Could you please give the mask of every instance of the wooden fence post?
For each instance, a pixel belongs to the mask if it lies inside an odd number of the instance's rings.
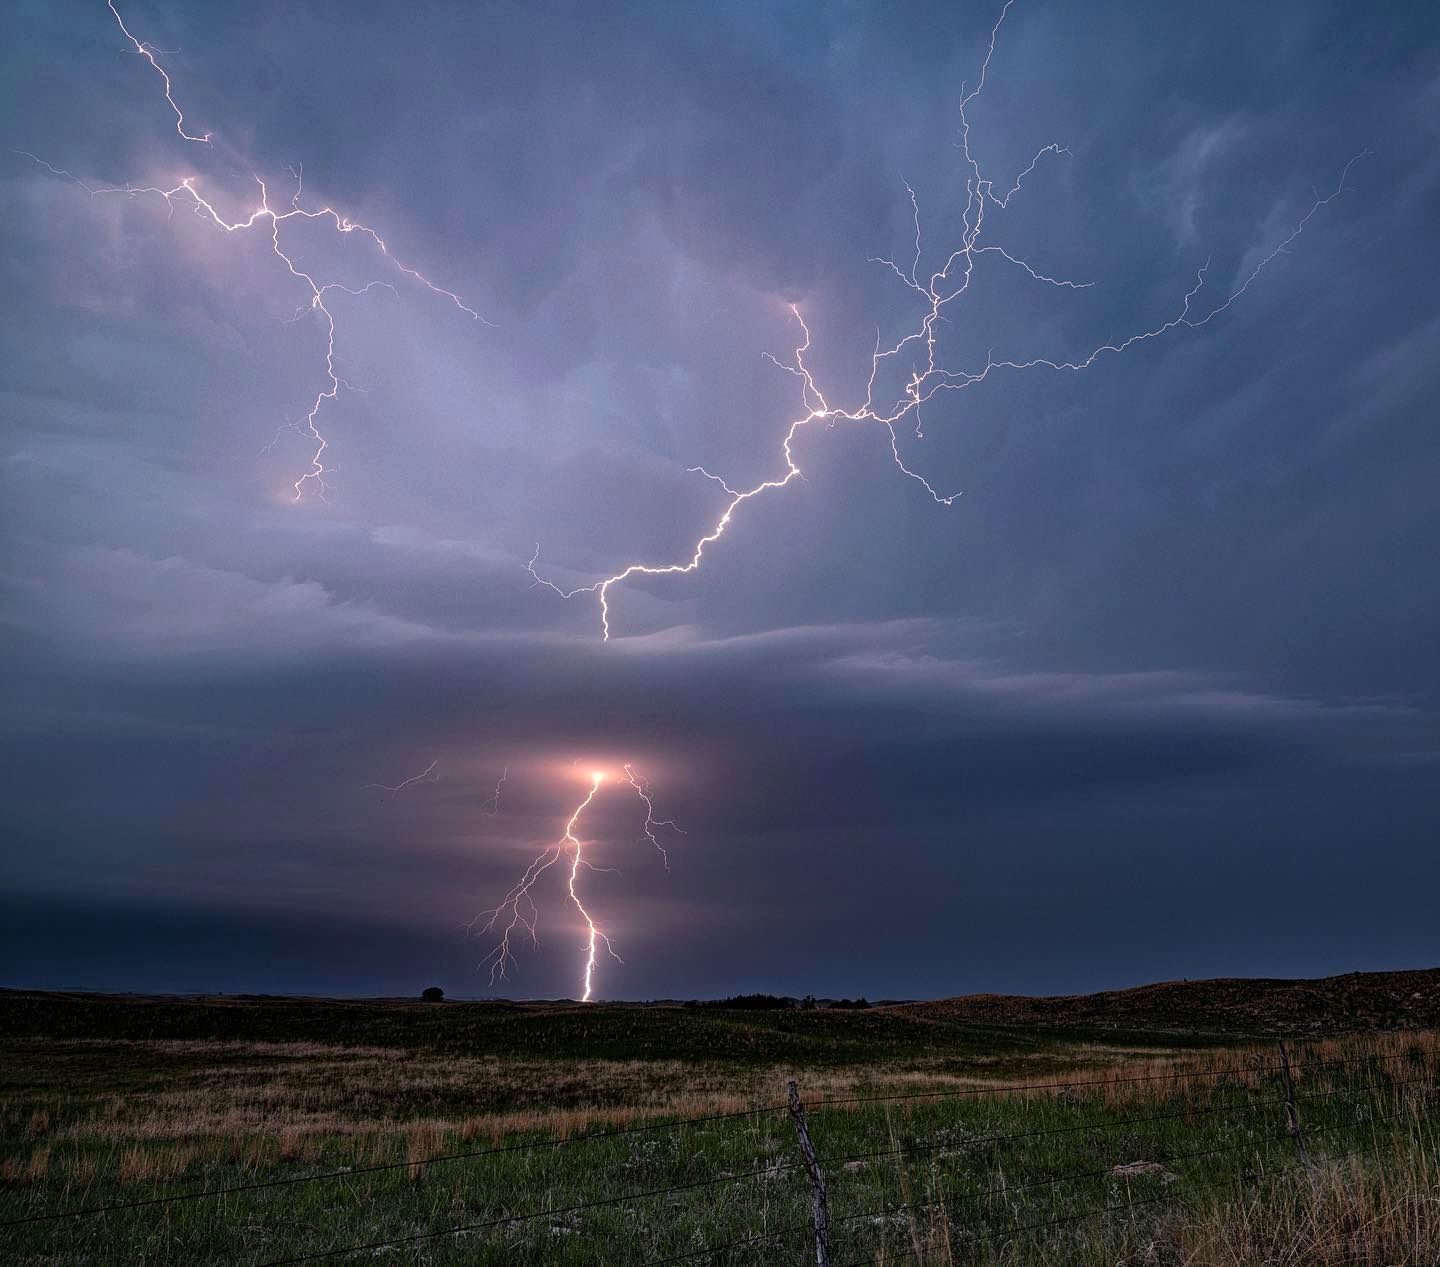
[[[797,1082],[791,1079],[788,1083],[789,1110],[796,1132],[803,1160],[811,1185],[812,1220],[815,1236],[817,1267],[831,1267],[830,1253],[828,1208],[825,1181],[809,1134],[806,1116],[800,1099]]]
[[[1285,1042],[1280,1039],[1279,1046],[1286,1096],[1286,1104],[1289,1132],[1295,1141],[1300,1159],[1305,1169],[1313,1179],[1315,1172],[1315,1167],[1308,1153],[1304,1140],[1303,1133],[1294,1097],[1294,1089],[1288,1053]]]

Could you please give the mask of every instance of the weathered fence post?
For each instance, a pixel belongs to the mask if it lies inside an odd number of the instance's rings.
[[[1306,1147],[1294,1096],[1294,1089],[1288,1053],[1285,1042],[1280,1039],[1279,1046],[1282,1070],[1286,1094],[1286,1105],[1289,1128],[1289,1132],[1295,1141],[1300,1159],[1307,1172],[1314,1178],[1315,1168]]]
[[[815,1235],[817,1267],[830,1267],[829,1222],[825,1181],[809,1134],[806,1116],[800,1099],[797,1082],[791,1079],[788,1083],[789,1110],[796,1132],[804,1164],[811,1186],[812,1221]]]

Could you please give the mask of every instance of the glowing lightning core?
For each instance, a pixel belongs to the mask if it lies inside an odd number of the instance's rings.
[[[1201,316],[1191,308],[1205,284],[1209,261],[1199,269],[1175,316],[1116,342],[1106,342],[1073,359],[1059,361],[1043,357],[998,360],[989,351],[982,367],[949,370],[940,363],[936,332],[947,308],[966,292],[982,255],[1021,268],[1032,280],[1058,288],[1085,289],[1093,284],[1057,279],[995,243],[980,241],[988,207],[1005,210],[1028,176],[1043,158],[1070,153],[1055,142],[1041,148],[1001,194],[971,152],[968,108],[983,91],[1002,24],[1013,0],[1006,0],[993,27],[975,88],[961,87],[959,148],[968,171],[960,243],[937,270],[922,276],[923,249],[918,201],[911,185],[905,184],[914,219],[914,253],[907,269],[889,258],[871,258],[889,268],[923,303],[919,324],[892,346],[882,348],[878,333],[870,364],[865,399],[848,410],[831,406],[804,361],[812,338],[797,305],[789,305],[803,336],[789,364],[767,355],[768,360],[799,379],[803,413],[789,424],[781,443],[783,471],[748,488],[737,489],[702,467],[687,468],[718,484],[729,498],[710,530],[697,539],[688,557],[668,564],[630,563],[600,580],[566,589],[538,573],[539,544],[526,567],[536,583],[567,599],[586,592],[598,597],[602,635],[607,642],[610,636],[610,589],[634,577],[688,574],[698,571],[706,549],[726,533],[737,510],[747,501],[785,487],[802,474],[792,448],[799,431],[819,420],[874,424],[886,429],[892,460],[903,475],[919,483],[936,503],[950,507],[961,493],[940,493],[925,477],[905,463],[896,426],[913,414],[915,436],[923,437],[919,408],[942,391],[958,391],[986,381],[994,371],[1044,368],[1076,371],[1088,369],[1106,353],[1120,353],[1143,341],[1155,339],[1179,327],[1200,328],[1222,313],[1244,294],[1265,268],[1299,238],[1312,217],[1346,189],[1345,180],[1359,155],[1347,162],[1332,193],[1317,197],[1288,235],[1265,254],[1238,286]],[[893,365],[909,372],[901,392],[889,401],[877,400],[877,377]]]
[[[196,177],[185,176],[172,186],[95,186],[25,151],[18,151],[56,175],[70,179],[94,196],[110,194],[153,195],[163,198],[171,215],[178,199],[195,213],[228,234],[248,230],[266,221],[273,253],[308,291],[307,307],[321,318],[325,335],[324,386],[316,395],[302,421],[280,427],[306,435],[313,447],[308,467],[292,485],[298,502],[311,482],[323,501],[327,491],[325,454],[330,444],[317,425],[324,403],[335,400],[345,383],[336,372],[336,321],[325,297],[332,292],[361,296],[378,287],[394,289],[388,282],[376,280],[356,289],[333,281],[323,282],[299,266],[281,243],[281,224],[293,220],[329,220],[338,234],[357,233],[368,238],[395,269],[437,296],[450,300],[456,308],[478,322],[491,324],[453,292],[430,281],[426,276],[396,259],[385,239],[373,228],[352,220],[331,206],[308,209],[300,206],[304,177],[295,171],[296,187],[288,209],[272,209],[265,181],[254,174],[260,196],[259,205],[242,218],[228,221],[198,189]],[[176,130],[184,140],[211,146],[213,133],[197,135],[186,130],[184,113],[174,98],[171,78],[156,56],[154,47],[137,39],[126,26],[113,0],[106,2],[124,36],[163,79],[165,97],[176,117]]]
[[[608,937],[599,929],[581,901],[576,889],[579,868],[584,864],[582,843],[574,834],[574,828],[581,814],[594,798],[603,780],[603,772],[593,772],[591,790],[572,814],[566,825],[564,839],[571,847],[572,860],[567,885],[570,898],[587,926],[588,934],[586,943],[587,953],[584,969],[582,1001],[589,1002],[593,991],[593,976],[596,963],[597,939],[603,940],[608,953],[619,961]]]
[[[598,925],[580,897],[578,886],[581,869],[598,870],[585,856],[586,841],[577,835],[578,823],[608,777],[603,770],[592,770],[589,775],[589,790],[568,817],[561,838],[536,857],[497,907],[476,919],[472,927],[484,918],[481,932],[498,931],[499,941],[486,960],[492,982],[506,978],[508,969],[515,964],[510,938],[522,932],[538,947],[537,912],[533,891],[535,883],[547,870],[568,856],[567,894],[584,924],[582,987],[582,1002],[592,1000],[595,971],[600,947],[618,962],[622,962],[606,932]],[[642,834],[660,853],[668,869],[668,857],[655,832],[662,827],[681,832],[673,821],[656,819],[648,783],[628,764],[623,767],[627,780],[645,806],[646,815]]]

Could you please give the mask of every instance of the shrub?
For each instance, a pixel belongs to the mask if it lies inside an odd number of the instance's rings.
[[[795,1006],[795,1001],[787,997],[760,993],[733,996],[722,999],[693,1001],[687,1002],[686,1006],[703,1009],[746,1010],[785,1010]]]

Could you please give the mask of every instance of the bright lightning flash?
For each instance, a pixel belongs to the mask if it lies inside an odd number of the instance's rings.
[[[579,886],[582,870],[599,870],[584,856],[588,842],[577,834],[581,819],[611,775],[602,769],[593,769],[587,773],[588,790],[567,818],[561,838],[536,857],[497,907],[474,920],[482,932],[498,932],[498,943],[484,962],[489,966],[491,982],[506,979],[509,969],[515,965],[511,938],[525,935],[538,947],[538,912],[533,889],[540,877],[559,862],[568,861],[566,884],[568,897],[584,926],[582,985],[582,1001],[591,1002],[600,947],[618,962],[622,962],[609,937],[593,917],[580,897]],[[664,828],[683,834],[673,821],[656,819],[648,782],[628,764],[622,766],[626,779],[646,808],[642,835],[661,855],[668,871],[668,856],[655,832]]]
[[[336,370],[336,320],[326,298],[336,292],[353,296],[363,295],[378,287],[395,290],[389,282],[376,280],[356,289],[334,281],[321,281],[297,264],[291,250],[281,245],[281,226],[293,221],[329,221],[338,235],[358,234],[369,239],[378,252],[400,273],[476,321],[491,324],[453,292],[430,281],[426,276],[395,258],[387,242],[375,229],[353,220],[333,207],[302,208],[303,176],[300,170],[291,171],[297,185],[287,208],[272,208],[265,180],[254,174],[260,201],[247,215],[232,221],[222,216],[210,199],[199,192],[197,177],[186,175],[170,186],[150,185],[94,186],[26,151],[18,151],[54,174],[77,183],[93,197],[104,195],[155,196],[165,200],[168,216],[180,204],[226,233],[238,233],[266,225],[273,254],[284,264],[291,277],[302,284],[309,296],[296,315],[307,309],[318,317],[324,334],[323,383],[302,420],[282,425],[277,431],[292,430],[304,436],[313,447],[308,467],[294,482],[294,501],[300,501],[310,484],[324,501],[328,489],[325,453],[331,445],[319,428],[320,411],[347,385]],[[162,77],[165,97],[176,117],[176,130],[183,140],[211,147],[213,134],[187,132],[184,113],[173,95],[172,79],[156,56],[158,50],[131,34],[113,0],[106,2],[126,40]]]
[[[962,87],[958,108],[960,127],[958,146],[967,172],[967,200],[962,214],[960,242],[938,269],[926,275],[921,268],[923,254],[919,204],[912,186],[905,185],[914,216],[914,254],[907,267],[887,258],[870,259],[889,268],[919,298],[919,323],[891,346],[882,347],[878,331],[863,401],[850,409],[831,406],[805,362],[812,337],[797,305],[789,305],[803,336],[788,364],[766,354],[775,365],[799,379],[802,413],[791,422],[780,445],[783,467],[780,473],[742,490],[699,466],[687,469],[718,484],[729,499],[709,531],[696,540],[687,559],[665,564],[630,563],[600,580],[568,589],[538,574],[539,545],[526,566],[535,582],[568,599],[584,592],[598,596],[602,637],[610,640],[610,589],[634,577],[689,574],[699,570],[705,550],[724,535],[742,504],[786,487],[802,475],[792,447],[799,432],[817,421],[863,423],[885,428],[893,463],[940,505],[951,506],[961,493],[940,493],[924,476],[909,466],[902,454],[897,425],[912,419],[915,438],[924,438],[919,410],[941,392],[958,391],[986,381],[994,372],[1039,369],[1082,371],[1110,352],[1116,354],[1181,327],[1202,328],[1236,302],[1267,267],[1301,236],[1311,217],[1346,190],[1345,180],[1359,155],[1347,162],[1333,191],[1316,199],[1288,235],[1271,248],[1229,294],[1199,315],[1194,306],[1206,282],[1209,261],[1198,270],[1176,313],[1163,322],[1064,361],[1040,357],[998,359],[989,351],[983,364],[970,369],[948,369],[942,364],[938,328],[950,307],[966,292],[983,256],[1020,269],[1036,282],[1077,291],[1094,285],[1055,278],[983,236],[988,211],[1004,211],[1041,160],[1070,152],[1054,142],[1042,147],[1002,193],[983,172],[971,149],[969,107],[983,91],[1000,30],[1013,0],[1006,1],[993,28],[975,88]],[[877,398],[879,375],[897,369],[906,377],[901,392],[889,399]]]

